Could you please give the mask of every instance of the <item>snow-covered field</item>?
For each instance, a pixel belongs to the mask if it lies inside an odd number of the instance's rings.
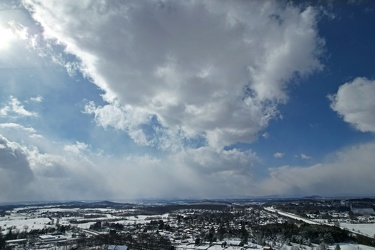
[[[275,209],[271,207],[265,207],[264,209],[267,211],[277,213],[280,215],[288,217],[294,219],[304,221],[305,223],[312,224],[320,224],[320,223],[315,221],[303,218],[291,213],[285,212]]]
[[[343,250],[374,250],[375,248],[373,247],[368,246],[364,245],[354,244],[340,244],[340,249]],[[332,247],[333,249],[335,248],[333,247]]]
[[[368,246],[364,245],[356,244],[340,243],[342,244],[339,244],[341,250],[375,250],[375,248],[373,247]],[[317,245],[313,245],[313,247],[311,247],[303,246],[308,250],[312,250],[317,248]],[[334,250],[336,246],[336,244],[332,245],[330,245],[328,246],[330,250]],[[287,246],[285,250],[291,250],[291,246]]]
[[[8,216],[0,218],[0,226],[3,232],[3,233],[7,231],[9,227],[10,228],[22,231],[29,231],[35,229],[42,229],[46,226],[48,226],[48,223],[52,221],[51,220],[47,218],[28,218],[24,216]]]
[[[108,219],[115,223],[120,223],[128,225],[131,224],[144,224],[150,222],[150,220],[157,220],[162,219],[166,221],[169,214],[165,214],[161,216],[155,217],[144,215],[120,217],[115,215],[124,211],[107,208],[87,209],[72,208],[44,207],[31,206],[29,207],[17,208],[9,212],[9,214],[3,217],[0,217],[0,227],[3,234],[7,233],[9,229],[29,232],[34,229],[42,229],[46,227],[53,227],[57,223],[60,225],[72,225],[82,229],[89,229],[91,225],[95,224],[95,221],[107,220]],[[92,222],[89,218],[85,218],[85,216],[90,215],[98,213],[98,217],[92,218]],[[84,223],[77,223],[71,224],[71,220],[81,221]],[[74,216],[68,214],[68,217],[64,217],[64,213],[74,213]],[[54,213],[60,213],[58,216],[54,215]]]
[[[339,244],[341,250],[375,250],[375,248],[363,245],[353,244]],[[220,244],[209,246],[207,245],[199,246],[194,249],[220,250],[223,249]],[[193,245],[191,244],[181,244],[176,247],[176,249],[192,249]],[[224,249],[229,250],[239,250],[244,248],[237,246],[232,246],[230,245],[230,241],[228,241],[228,246]],[[317,249],[317,245],[315,245],[311,247],[305,246],[301,246],[304,248],[302,249],[311,250]],[[255,245],[251,246],[251,249],[263,249],[263,247],[259,245]],[[285,245],[280,249],[285,250],[291,250],[293,246],[287,246]],[[328,246],[330,250],[334,250],[336,246],[337,245],[332,245]],[[297,246],[299,249],[299,245],[294,245]]]
[[[346,223],[340,223],[340,228],[359,233],[367,236],[374,237],[375,235],[375,223],[358,224]],[[312,224],[321,224],[334,225],[332,224],[328,224],[325,220],[321,220],[317,219],[311,220],[305,219],[290,213],[284,212],[281,211],[270,207],[264,209],[270,212],[276,212],[281,215],[289,217],[294,219],[301,220],[307,223]]]
[[[343,228],[345,228],[349,230],[362,233],[367,235],[371,237],[373,237],[375,234],[375,223],[367,224],[358,224],[344,223],[340,223],[340,227]]]

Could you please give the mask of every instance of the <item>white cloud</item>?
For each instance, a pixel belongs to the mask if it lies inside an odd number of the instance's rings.
[[[29,164],[27,157],[27,149],[15,142],[11,142],[1,135],[0,136],[0,187],[2,191],[0,197],[3,200],[26,198],[23,195],[28,192],[28,188],[34,177]]]
[[[17,23],[13,20],[9,21],[8,20],[8,24],[12,31],[19,39],[23,40],[27,40],[29,37],[29,33],[27,27],[26,27],[19,23]]]
[[[36,146],[26,146],[9,140],[0,134],[0,187],[2,191],[0,197],[3,200],[12,201],[66,199],[78,199],[84,197],[91,199],[98,197],[104,198],[109,195],[108,190],[108,186],[105,182],[110,181],[107,179],[103,179],[105,169],[100,172],[100,168],[86,158],[85,154],[75,152],[63,151],[63,145],[49,142],[46,148],[42,148],[43,154]],[[57,155],[52,151],[56,149]],[[84,151],[88,154],[91,152]]]
[[[92,101],[86,104],[83,112],[89,114],[93,114],[96,122],[105,128],[110,127],[110,126],[116,129],[126,131],[133,140],[137,143],[143,145],[150,145],[150,141],[147,139],[145,134],[142,129],[140,129],[139,125],[148,123],[150,119],[150,115],[146,112],[135,111],[134,108],[128,105],[122,106],[116,103],[116,102],[111,105],[99,106],[97,107]]]
[[[22,130],[26,132],[32,133],[36,133],[35,129],[30,127],[25,127],[19,124],[13,123],[0,123],[0,128],[1,130],[6,129],[11,129]]]
[[[149,155],[138,155],[116,156],[93,152],[90,145],[78,141],[72,144],[57,142],[42,138],[30,138],[26,140],[22,133],[11,136],[19,142],[0,136],[0,164],[1,180],[0,188],[8,191],[0,193],[0,198],[4,200],[29,200],[74,199],[146,198],[150,197],[159,198],[175,197],[194,198],[223,197],[239,197],[248,193],[254,186],[252,169],[259,160],[255,153],[251,151],[227,150],[216,150],[211,147],[203,147],[196,149],[181,150],[176,153],[157,158]],[[29,134],[31,133],[23,130],[20,125],[6,125],[4,129],[11,129]],[[14,182],[19,186],[13,189]],[[2,181],[2,177],[7,179]]]
[[[44,139],[43,135],[39,134],[33,134],[29,136],[30,138],[43,139]]]
[[[312,157],[303,153],[301,153],[300,156],[300,158],[304,160],[308,160],[312,158]]]
[[[37,113],[26,110],[24,106],[21,103],[16,97],[10,96],[10,101],[5,106],[0,109],[0,116],[6,117],[8,116],[12,116],[16,118],[19,117],[26,117],[37,116]]]
[[[169,154],[164,157],[155,157],[148,155],[131,155],[114,157],[113,155],[99,154],[92,152],[87,144],[78,141],[72,145],[44,140],[45,144],[40,144],[38,147],[19,143],[0,136],[0,188],[5,191],[0,193],[0,198],[4,200],[29,200],[72,199],[157,198],[178,197],[191,198],[211,198],[215,197],[228,198],[275,194],[299,195],[316,194],[327,195],[369,193],[375,188],[374,184],[373,155],[375,148],[375,142],[360,145],[346,149],[337,153],[335,159],[308,167],[286,166],[270,169],[269,175],[264,180],[253,177],[254,169],[261,161],[253,151],[247,151],[214,149],[208,146],[195,149],[185,149],[173,154]],[[18,183],[15,189],[14,183]]]
[[[30,98],[30,101],[37,102],[42,102],[43,101],[43,97],[41,96],[38,96]]]
[[[98,155],[87,149],[88,145],[78,142],[72,145],[50,142],[46,145],[38,147],[22,145],[0,136],[0,164],[1,180],[10,176],[12,181],[0,181],[0,187],[8,192],[0,193],[0,198],[6,200],[76,199],[145,198],[149,197],[160,198],[174,197],[195,198],[222,197],[237,197],[248,194],[253,188],[254,184],[251,172],[253,166],[258,160],[256,154],[250,151],[241,152],[235,149],[227,151],[215,150],[210,147],[188,150],[169,155],[163,158],[157,158],[147,155],[140,156],[130,155],[122,157],[115,157],[108,155]],[[16,182],[18,188],[12,188]]]
[[[276,158],[280,158],[284,157],[285,154],[281,152],[277,152],[273,154],[273,157]]]
[[[64,150],[70,152],[77,154],[81,153],[83,151],[87,150],[89,147],[89,145],[85,144],[86,143],[76,141],[76,143],[74,144],[69,144],[64,146]]]
[[[216,150],[209,147],[202,147],[197,149],[189,149],[183,152],[181,152],[176,156],[181,162],[185,162],[190,167],[195,168],[197,171],[211,174],[218,172],[230,172],[237,175],[251,175],[253,165],[259,161],[259,160],[256,154],[250,150],[244,152],[236,149],[230,150]]]
[[[20,6],[16,11],[3,11],[0,20],[0,31],[2,38],[0,45],[1,53],[0,64],[2,68],[18,69],[23,68],[38,68],[50,65],[51,60],[46,60],[45,54],[49,51],[48,46],[42,49],[41,45],[43,40],[41,39],[40,29],[31,18],[29,14]],[[47,45],[44,42],[43,45]]]
[[[4,169],[11,169],[16,170],[20,168],[24,168],[27,164],[26,155],[26,149],[22,147],[18,144],[15,142],[11,142],[1,135],[0,134],[1,155],[0,157],[1,159],[0,167]]]
[[[373,164],[373,152],[375,152],[375,142],[369,143],[351,147],[337,153],[335,159],[331,161],[318,164],[308,167],[290,166],[286,166],[270,169],[270,174],[268,178],[259,184],[259,192],[265,194],[311,195],[313,194],[330,195],[350,194],[354,195],[363,194],[372,194],[375,187],[375,178]]]
[[[258,160],[255,154],[251,151],[241,152],[237,150],[225,151],[220,150],[216,151],[208,146],[207,148],[191,149],[167,156],[166,158],[156,158],[149,156],[128,157],[114,161],[111,158],[112,166],[117,171],[108,171],[107,178],[111,179],[111,189],[114,193],[118,192],[129,197],[148,197],[161,198],[170,197],[181,198],[238,197],[249,194],[254,188],[254,183],[252,174],[251,174],[253,166]]]
[[[263,138],[268,139],[270,136],[271,135],[267,132],[264,132],[262,135]]]
[[[375,92],[375,81],[366,78],[357,77],[353,81],[343,84],[338,90],[337,94],[328,97],[331,99],[331,108],[339,114],[347,122],[351,124],[360,131],[365,132],[375,132],[375,104],[374,100]]]
[[[301,10],[291,5],[282,6],[272,1],[219,2],[211,1],[165,1],[161,2],[143,1],[131,1],[126,3],[119,1],[102,2],[94,1],[48,1],[24,0],[26,5],[43,28],[45,37],[65,46],[67,52],[76,55],[81,61],[80,70],[106,92],[104,98],[109,104],[92,110],[98,124],[124,130],[138,143],[148,144],[155,139],[141,126],[150,125],[150,117],[162,127],[163,135],[174,138],[188,138],[203,137],[210,146],[219,149],[237,142],[252,142],[277,114],[277,104],[287,102],[287,86],[295,77],[307,75],[322,68],[319,59],[324,41],[319,37],[316,27],[316,11],[312,8]],[[118,118],[108,114],[109,109],[120,113]]]
[[[8,140],[26,143],[24,142],[29,142],[34,145],[37,141],[34,139],[41,139],[44,137],[38,133],[36,129],[32,127],[28,127],[18,123],[9,122],[7,123],[0,123],[0,134],[2,134],[6,135]]]

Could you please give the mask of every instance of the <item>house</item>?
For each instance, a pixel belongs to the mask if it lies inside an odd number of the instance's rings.
[[[41,235],[40,234],[39,239],[42,243],[46,243],[59,242],[66,241],[67,239],[67,238],[60,235]]]
[[[6,240],[5,242],[7,247],[12,247],[23,246],[27,243],[27,239],[16,239],[12,240]]]

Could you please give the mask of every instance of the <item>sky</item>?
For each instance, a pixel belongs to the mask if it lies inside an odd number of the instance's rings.
[[[55,200],[91,200],[247,198],[267,196],[298,197],[310,195],[331,196],[354,195],[375,195],[375,78],[374,74],[375,42],[375,4],[370,1],[239,1],[183,1],[161,0],[149,1],[1,0],[0,8],[0,202]]]

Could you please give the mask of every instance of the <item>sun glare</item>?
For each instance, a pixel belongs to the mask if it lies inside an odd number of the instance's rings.
[[[9,28],[7,28],[0,26],[0,50],[8,49],[14,39],[16,38],[16,36],[13,31]]]

